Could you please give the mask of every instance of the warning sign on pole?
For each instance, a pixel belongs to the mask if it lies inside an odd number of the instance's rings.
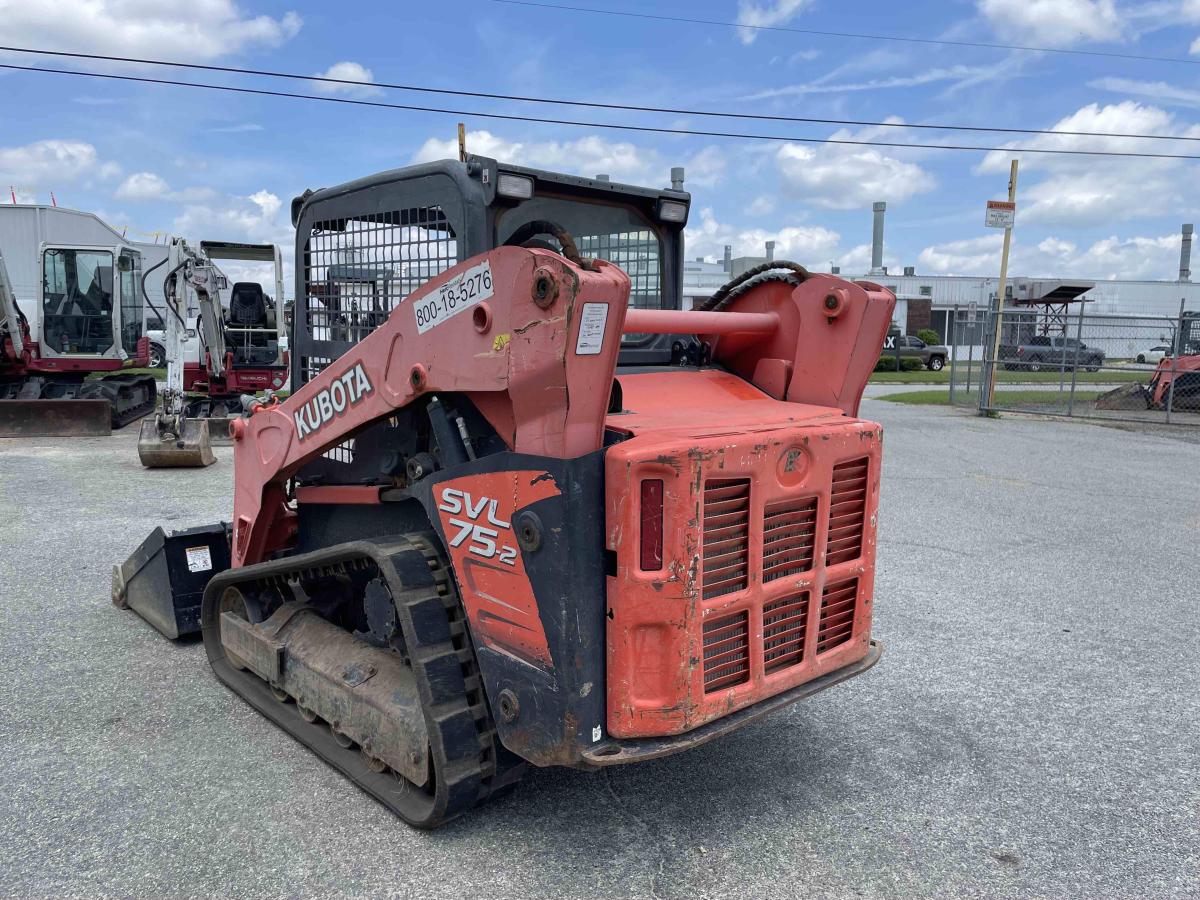
[[[986,202],[985,227],[1002,228],[1013,228],[1015,221],[1015,214],[1016,206],[1015,202],[990,200]]]

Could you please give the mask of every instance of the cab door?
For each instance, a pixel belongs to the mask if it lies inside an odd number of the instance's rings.
[[[142,259],[139,252],[127,248],[121,250],[118,257],[119,285],[119,328],[121,348],[128,357],[137,356],[137,346],[143,334],[143,306],[141,294]]]
[[[41,314],[40,351],[46,357],[113,357],[118,355],[115,345],[114,300],[117,290],[114,280],[115,259],[110,248],[43,246],[41,252],[40,304]]]

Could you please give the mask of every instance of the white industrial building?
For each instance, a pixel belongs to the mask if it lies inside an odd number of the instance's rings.
[[[1190,282],[1190,257],[1192,225],[1182,226],[1180,273],[1177,281],[1149,281],[1030,277],[1018,273],[1008,279],[1006,295],[1012,308],[1054,308],[1071,318],[1078,315],[1082,301],[1086,317],[1123,316],[1150,319],[1178,317],[1182,303],[1186,310],[1200,310],[1200,285]],[[865,273],[845,273],[833,266],[832,273],[851,279],[865,279],[884,285],[898,296],[893,321],[902,332],[911,334],[923,328],[932,328],[946,340],[950,337],[950,322],[957,307],[961,321],[976,319],[974,312],[987,309],[996,297],[999,278],[987,277],[918,274],[914,267],[905,267],[899,274],[882,265],[884,203],[875,203],[871,269]],[[726,245],[724,259],[714,263],[699,259],[684,263],[684,306],[700,303],[731,278],[754,266],[774,258],[774,242],[767,242],[762,257],[732,257],[731,248]],[[960,333],[958,343],[968,343]]]

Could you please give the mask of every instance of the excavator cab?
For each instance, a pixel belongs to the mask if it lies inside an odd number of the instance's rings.
[[[143,416],[155,406],[156,386],[153,376],[122,373],[126,369],[148,365],[150,343],[144,332],[144,317],[139,287],[142,271],[142,255],[129,245],[93,246],[41,244],[38,254],[38,291],[32,323],[22,315],[2,315],[9,342],[23,329],[21,353],[0,359],[0,435],[56,435],[65,436],[105,434]],[[0,290],[9,296],[4,303],[20,311],[6,272]]]
[[[131,248],[95,248],[48,246],[42,248],[42,290],[41,295],[42,349],[47,357],[136,358],[143,333],[143,316],[138,288],[142,267],[142,254]]]

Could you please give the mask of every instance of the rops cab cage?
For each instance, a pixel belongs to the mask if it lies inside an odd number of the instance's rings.
[[[645,188],[515,166],[472,155],[465,162],[441,161],[385,172],[333,188],[307,192],[292,202],[292,219],[296,229],[296,300],[292,340],[292,391],[300,387],[380,325],[403,298],[456,263],[509,242],[562,250],[560,239],[542,227],[554,222],[573,237],[580,255],[613,261],[631,277],[630,308],[679,310],[682,287],[682,231],[688,216],[690,195],[682,190]],[[670,334],[626,337],[622,354],[622,364],[659,364],[669,362],[678,342]]]

